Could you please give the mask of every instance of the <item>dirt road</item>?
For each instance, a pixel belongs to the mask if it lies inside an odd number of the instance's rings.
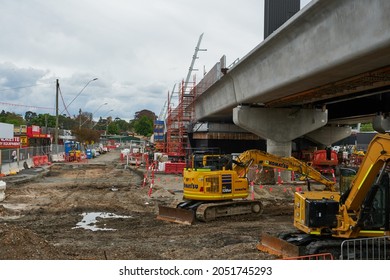
[[[47,176],[25,183],[7,183],[6,198],[0,205],[0,259],[58,259],[62,260],[103,259],[132,259],[136,260],[163,259],[171,260],[178,259],[235,259],[273,259],[274,257],[261,252],[256,249],[261,232],[275,233],[292,230],[292,213],[293,189],[281,186],[255,186],[255,198],[261,197],[266,207],[263,215],[257,218],[246,218],[242,217],[223,219],[209,223],[198,222],[191,226],[174,224],[156,219],[159,204],[168,204],[181,199],[181,175],[155,174],[154,181],[148,176],[147,184],[143,185],[144,173],[142,168],[127,168],[120,160],[119,151],[112,151],[86,163],[78,164],[53,164]],[[150,183],[154,183],[150,194]]]

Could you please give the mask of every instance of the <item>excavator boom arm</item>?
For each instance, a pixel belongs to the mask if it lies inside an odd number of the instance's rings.
[[[378,175],[383,168],[387,168],[385,164],[389,162],[390,158],[390,134],[377,134],[370,143],[370,144],[367,150],[366,155],[351,186],[350,191],[347,198],[346,197],[345,206],[348,211],[355,211],[360,208],[368,192],[375,181]]]
[[[247,150],[240,155],[233,166],[233,170],[235,170],[238,174],[245,173],[246,174],[250,165],[254,164],[258,164],[263,166],[275,168],[279,168],[285,170],[293,171],[301,174],[313,180],[323,184],[331,191],[335,191],[335,183],[324,176],[319,172],[308,164],[297,159],[293,157],[281,157],[274,155],[258,150]]]

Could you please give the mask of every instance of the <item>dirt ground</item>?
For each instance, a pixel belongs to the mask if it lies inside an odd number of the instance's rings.
[[[144,185],[145,169],[127,166],[120,161],[120,151],[111,151],[106,154],[82,164],[58,163],[51,165],[46,175],[31,181],[21,183],[7,182],[6,197],[0,204],[0,259],[15,260],[39,259],[56,260],[93,260],[98,259],[121,260],[158,260],[192,259],[215,260],[253,260],[274,259],[275,257],[259,251],[256,247],[262,232],[275,233],[293,230],[292,222],[294,186],[276,185],[254,186],[254,197],[262,199],[265,209],[263,214],[256,218],[239,217],[222,219],[208,223],[197,222],[191,226],[176,224],[156,219],[159,204],[168,205],[182,197],[181,175],[155,174],[148,173]],[[86,219],[95,212],[105,216],[96,219],[96,225]]]

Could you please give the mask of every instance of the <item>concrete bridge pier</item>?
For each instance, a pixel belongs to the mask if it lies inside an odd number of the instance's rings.
[[[249,131],[267,140],[267,152],[273,154],[280,156],[287,157],[291,156],[292,140],[297,138],[310,132],[318,129],[326,125],[328,117],[327,110],[292,108],[262,108],[246,106],[238,106],[233,109],[233,121],[236,125]],[[280,173],[283,181],[288,181],[292,178],[290,172],[285,171]]]
[[[374,130],[378,132],[383,133],[390,131],[390,117],[382,114],[381,115],[375,116],[373,120],[373,126]]]

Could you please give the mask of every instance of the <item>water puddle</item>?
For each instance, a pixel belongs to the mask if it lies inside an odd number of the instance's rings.
[[[127,216],[117,215],[112,213],[102,212],[91,212],[87,213],[82,213],[83,219],[75,225],[77,226],[72,229],[81,228],[93,231],[114,231],[117,229],[107,228],[103,227],[103,228],[97,226],[98,221],[98,217],[99,219],[124,218],[132,218],[131,216]]]

